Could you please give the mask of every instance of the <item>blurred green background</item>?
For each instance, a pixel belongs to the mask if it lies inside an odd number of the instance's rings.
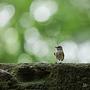
[[[54,63],[56,60],[54,54],[53,56],[54,51],[54,47],[58,45],[62,45],[65,53],[65,58],[64,62],[67,63],[89,63],[90,61],[90,0],[0,0],[0,63],[30,63],[35,62]]]

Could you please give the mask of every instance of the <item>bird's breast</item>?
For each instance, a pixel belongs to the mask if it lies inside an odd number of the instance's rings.
[[[63,59],[64,57],[63,56],[63,52],[56,52],[56,58],[59,59]]]

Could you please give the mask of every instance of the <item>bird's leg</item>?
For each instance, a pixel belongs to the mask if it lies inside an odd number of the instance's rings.
[[[57,63],[62,63],[62,61],[61,60],[57,60]]]
[[[62,62],[60,59],[59,61],[60,65]]]

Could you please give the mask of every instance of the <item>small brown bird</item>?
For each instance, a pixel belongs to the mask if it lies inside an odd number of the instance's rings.
[[[58,47],[54,47],[56,48],[56,52],[53,54],[55,55],[57,60],[58,60],[58,63],[62,62],[64,59],[64,54],[62,46],[56,46]]]

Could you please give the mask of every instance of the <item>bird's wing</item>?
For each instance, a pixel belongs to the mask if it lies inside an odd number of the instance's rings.
[[[64,53],[62,53],[62,62],[64,58]]]

